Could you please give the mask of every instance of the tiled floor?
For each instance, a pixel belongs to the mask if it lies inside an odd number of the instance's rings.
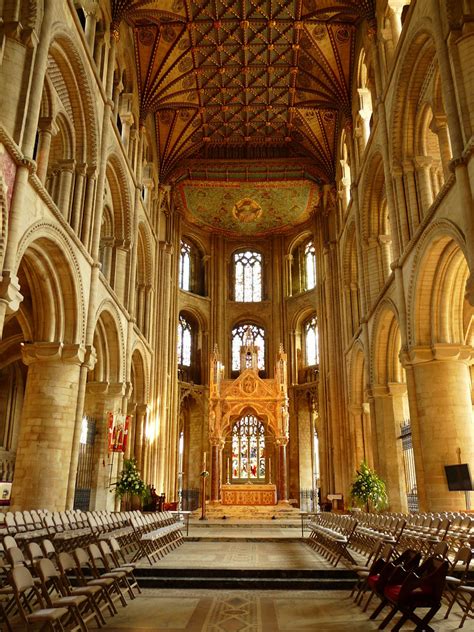
[[[104,630],[111,632],[203,632],[367,632],[377,629],[379,621],[375,624],[352,602],[346,591],[300,591],[296,592],[278,591],[237,591],[183,590],[179,589],[161,590],[149,589],[119,612]],[[433,627],[437,632],[452,632],[459,624],[459,616],[455,614],[448,623],[442,619],[443,613],[436,618]],[[473,622],[467,622],[463,628],[464,632],[472,632],[474,628]],[[415,625],[404,625],[402,631],[414,630]]]
[[[244,541],[240,540],[227,542],[219,541],[212,541],[186,542],[154,564],[159,568],[205,568],[246,569],[250,568],[261,569],[317,569],[334,568],[302,541],[280,542]],[[140,566],[149,567],[145,559],[141,560]]]

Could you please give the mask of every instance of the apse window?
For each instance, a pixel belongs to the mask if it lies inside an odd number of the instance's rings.
[[[305,341],[305,346],[306,366],[313,366],[319,364],[319,336],[316,315],[306,322],[304,327]]]
[[[265,459],[265,430],[262,422],[252,415],[246,415],[234,424],[232,431],[232,481],[247,481],[264,482],[266,474]]]
[[[186,320],[184,316],[180,315],[178,327],[178,341],[177,345],[178,365],[182,366],[191,367],[192,332],[191,324]]]
[[[233,258],[234,268],[234,300],[240,302],[260,302],[262,299],[262,256],[260,253],[251,251],[241,251],[234,254]]]
[[[252,346],[257,347],[257,366],[260,371],[265,371],[265,334],[264,329],[253,324],[245,323],[235,327],[232,331],[232,372],[238,372],[241,368],[240,364],[241,360],[241,348],[249,345],[250,338],[251,336]]]

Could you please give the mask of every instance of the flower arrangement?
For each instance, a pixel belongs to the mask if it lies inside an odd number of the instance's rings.
[[[143,498],[147,493],[147,487],[143,480],[140,478],[140,474],[137,468],[136,460],[134,458],[130,459],[125,459],[123,463],[123,469],[119,475],[117,482],[115,484],[115,494],[120,498],[127,494],[131,496],[137,496]]]
[[[370,507],[376,511],[382,509],[388,505],[388,499],[385,482],[372,470],[369,467],[364,460],[357,471],[357,474],[352,484],[350,492],[351,497],[357,506],[365,506],[368,512]]]

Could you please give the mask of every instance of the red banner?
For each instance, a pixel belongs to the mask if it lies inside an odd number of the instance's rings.
[[[125,452],[126,448],[130,421],[130,416],[117,413],[108,412],[108,452]]]

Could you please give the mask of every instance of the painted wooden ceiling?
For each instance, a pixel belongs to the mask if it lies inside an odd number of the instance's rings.
[[[201,181],[214,188],[230,180],[243,182],[312,180],[319,183],[334,182],[336,149],[341,125],[351,118],[350,88],[353,74],[356,28],[362,20],[374,21],[374,0],[112,0],[114,23],[127,22],[133,31],[142,121],[148,116],[154,116],[160,169],[160,182]],[[229,193],[221,186],[220,200]],[[183,195],[180,202],[186,206],[187,195]]]

